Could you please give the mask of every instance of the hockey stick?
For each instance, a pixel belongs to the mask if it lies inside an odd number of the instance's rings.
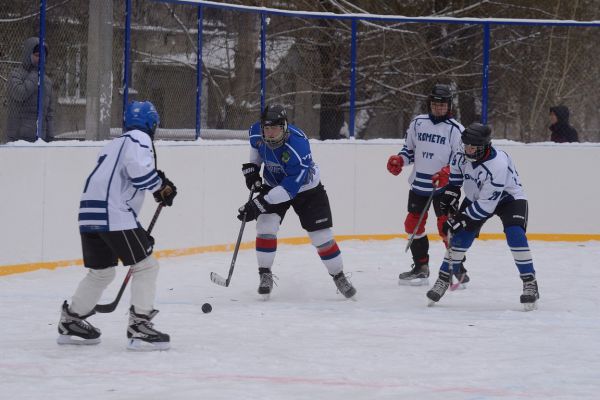
[[[422,222],[424,217],[428,212],[435,193],[436,191],[436,186],[434,185],[432,192],[429,197],[424,208],[413,231],[408,240],[408,242],[405,248],[406,253],[409,249],[411,245],[414,240],[418,230]]]
[[[98,304],[94,307],[94,311],[101,313],[108,313],[113,312],[116,308],[125,289],[132,275],[133,269],[134,268],[130,267],[126,275],[119,291],[114,301],[110,303],[106,304]],[[159,204],[149,225],[147,231],[148,235],[151,233],[163,207],[163,205]]]
[[[449,289],[452,291],[459,289],[464,279],[464,274],[462,274],[460,278],[457,278],[457,282],[453,284],[453,278],[454,260],[453,256],[454,256],[451,243],[452,237],[453,235],[448,231],[448,244],[449,262],[450,282]],[[460,267],[459,270],[460,272]]]
[[[228,287],[231,280],[240,245],[244,230],[246,221],[246,213],[244,213],[244,217],[242,221],[234,251],[227,278],[226,279],[214,272],[210,272],[210,278],[212,282],[216,284],[221,286]],[[254,192],[254,187],[250,192],[248,202],[252,199]]]

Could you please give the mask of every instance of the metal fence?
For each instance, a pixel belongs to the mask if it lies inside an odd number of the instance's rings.
[[[327,139],[350,137],[365,139],[402,137],[412,116],[425,111],[425,98],[435,82],[449,83],[455,91],[454,108],[457,118],[465,125],[477,120],[492,124],[496,137],[528,142],[549,140],[549,107],[563,103],[571,109],[571,121],[583,141],[600,142],[600,116],[596,105],[600,102],[597,78],[600,66],[600,56],[594,46],[600,23],[566,21],[421,18],[351,14],[342,15],[294,12],[199,1],[111,0],[42,0],[38,2],[13,2],[0,6],[0,131],[6,139],[7,116],[12,113],[7,84],[14,69],[22,68],[22,43],[29,37],[41,37],[50,50],[40,69],[51,83],[56,139],[80,138],[101,139],[120,133],[124,105],[129,101],[147,99],[155,103],[162,119],[158,138],[180,139],[241,137],[266,103],[277,101],[287,106],[290,119],[314,138]],[[37,121],[43,120],[43,107],[38,107]]]

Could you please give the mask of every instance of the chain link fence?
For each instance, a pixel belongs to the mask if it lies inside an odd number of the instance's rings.
[[[549,107],[564,104],[571,109],[571,122],[579,132],[580,141],[600,142],[600,117],[596,106],[600,93],[596,79],[600,58],[593,46],[599,27],[587,25],[529,24],[525,21],[455,20],[368,18],[279,12],[226,5],[167,2],[147,0],[46,0],[45,38],[49,51],[45,66],[55,104],[55,138],[60,139],[107,138],[121,133],[123,105],[125,101],[149,99],[156,105],[162,119],[157,138],[181,140],[201,138],[244,138],[249,125],[259,118],[261,107],[274,101],[286,105],[290,121],[300,127],[312,138],[333,139],[351,136],[362,139],[401,138],[412,116],[426,111],[426,98],[434,83],[449,83],[456,93],[453,107],[457,118],[465,125],[475,121],[487,121],[494,127],[495,137],[530,142],[549,140]],[[5,141],[8,102],[7,83],[12,70],[22,65],[22,43],[29,37],[40,35],[40,4],[36,2],[4,2],[0,7],[0,130]],[[485,42],[486,25],[489,29],[489,45]],[[108,19],[110,35],[105,34]]]

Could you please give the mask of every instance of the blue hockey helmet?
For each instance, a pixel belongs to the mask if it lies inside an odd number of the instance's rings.
[[[148,134],[152,139],[160,122],[160,117],[154,105],[149,101],[137,102],[139,101],[132,101],[127,107],[125,114],[125,129],[127,130],[138,129]]]

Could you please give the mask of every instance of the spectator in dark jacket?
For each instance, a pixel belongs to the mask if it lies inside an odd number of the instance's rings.
[[[36,129],[37,125],[38,67],[40,56],[39,38],[31,37],[26,40],[23,45],[22,64],[11,72],[7,85],[7,114],[6,135],[9,141],[22,140],[37,141]],[[40,131],[40,138],[50,142],[54,136],[54,110],[52,101],[52,83],[48,77],[44,75],[44,96],[42,110],[42,125]],[[49,51],[45,45],[46,57]]]
[[[569,124],[569,109],[563,105],[550,107],[550,119],[551,125],[548,127],[551,131],[551,140],[558,143],[571,142],[579,142],[577,130]]]

